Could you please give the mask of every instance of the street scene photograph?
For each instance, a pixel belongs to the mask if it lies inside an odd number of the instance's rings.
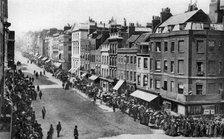
[[[174,139],[224,139],[224,0],[0,0],[0,111],[0,139]]]

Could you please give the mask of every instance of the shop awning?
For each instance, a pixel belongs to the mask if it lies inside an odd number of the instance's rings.
[[[47,63],[51,62],[50,58],[49,60],[45,61]]]
[[[57,69],[58,68],[61,66],[61,63],[54,63],[54,65]]]
[[[88,78],[93,81],[94,81],[100,76],[93,75]]]
[[[63,71],[59,71],[56,75],[57,78],[62,72]]]
[[[130,95],[137,98],[144,100],[148,102],[150,102],[154,99],[158,97],[157,95],[151,94],[143,91],[137,90],[135,91],[131,94]]]
[[[43,56],[39,56],[38,59],[41,59],[42,57]]]
[[[118,90],[122,85],[124,82],[124,80],[119,80],[115,86],[113,88],[114,90]]]
[[[49,58],[45,57],[41,59],[43,60],[41,61],[45,61]]]
[[[86,73],[84,73],[80,76],[83,77],[84,77],[88,74]]]

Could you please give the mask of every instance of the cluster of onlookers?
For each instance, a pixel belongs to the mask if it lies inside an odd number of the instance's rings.
[[[43,136],[42,131],[41,125],[37,122],[35,115],[35,111],[33,109],[31,105],[32,101],[36,99],[36,93],[35,88],[33,84],[34,79],[32,77],[26,76],[24,74],[21,70],[15,71],[17,70],[13,71],[7,71],[5,75],[5,84],[6,89],[5,93],[7,101],[9,104],[12,111],[12,138],[15,139],[42,139]]]
[[[216,117],[211,118],[206,118],[202,116],[200,118],[196,118],[179,115],[175,114],[171,114],[169,111],[161,110],[156,110],[151,107],[145,103],[142,102],[125,94],[117,96],[112,93],[103,93],[99,86],[89,83],[88,80],[76,78],[73,84],[76,88],[80,90],[89,96],[99,96],[98,98],[106,101],[103,102],[109,102],[108,105],[113,107],[114,111],[118,108],[118,109],[134,118],[135,122],[137,119],[142,124],[155,128],[159,128],[164,130],[165,134],[171,136],[175,136],[182,135],[188,137],[220,137],[218,136],[224,137],[224,123],[221,119]]]

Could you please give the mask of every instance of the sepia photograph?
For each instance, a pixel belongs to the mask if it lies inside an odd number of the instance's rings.
[[[0,139],[174,139],[224,139],[224,0],[0,0]]]

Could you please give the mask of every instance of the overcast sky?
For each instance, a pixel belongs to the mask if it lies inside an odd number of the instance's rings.
[[[136,23],[137,21],[144,26],[146,23],[151,21],[153,15],[159,15],[162,8],[169,7],[171,8],[171,12],[174,16],[174,14],[182,13],[187,10],[188,5],[191,0],[9,0],[9,17],[8,19],[12,24],[10,28],[11,30],[15,30],[17,33],[32,30],[32,31],[39,30],[46,28],[56,27],[62,29],[64,25],[68,23],[72,24],[75,22],[83,22],[87,21],[89,16],[95,20],[99,22],[100,21],[107,22],[113,16],[119,23],[123,23],[123,18],[126,18],[127,22],[131,22]],[[197,2],[198,8],[204,10],[207,14],[209,11],[209,6],[210,0],[197,0]],[[192,0],[194,3],[196,0]]]

